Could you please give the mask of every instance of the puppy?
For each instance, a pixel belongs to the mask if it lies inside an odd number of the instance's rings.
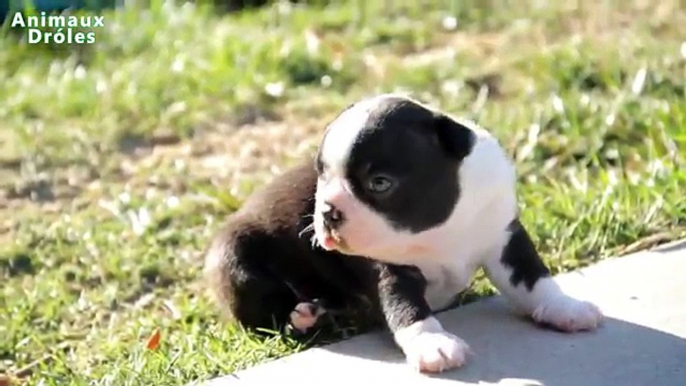
[[[464,340],[445,330],[432,314],[453,305],[459,292],[466,288],[478,267],[483,267],[489,279],[518,309],[536,322],[569,332],[596,328],[603,316],[594,304],[567,296],[552,279],[518,217],[514,167],[495,138],[473,124],[456,120],[405,96],[386,94],[359,101],[342,112],[327,128],[315,159],[288,171],[251,197],[228,221],[213,242],[206,257],[206,273],[221,307],[244,326],[271,328],[289,323],[300,332],[311,328],[324,311],[369,306],[369,318],[382,318],[411,365],[423,372],[438,372],[463,365],[470,350]]]

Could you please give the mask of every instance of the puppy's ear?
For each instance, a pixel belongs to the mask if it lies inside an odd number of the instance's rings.
[[[434,117],[434,127],[438,140],[440,146],[448,155],[458,160],[460,160],[467,156],[471,151],[476,139],[473,131],[444,114],[436,113]]]

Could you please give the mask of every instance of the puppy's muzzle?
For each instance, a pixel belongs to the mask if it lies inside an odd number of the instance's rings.
[[[330,230],[336,230],[341,226],[344,221],[344,217],[343,213],[334,206],[328,203],[325,203],[322,212],[323,221],[326,228]]]

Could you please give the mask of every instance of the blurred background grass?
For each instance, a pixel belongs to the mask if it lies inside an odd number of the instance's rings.
[[[265,341],[221,322],[204,293],[200,273],[203,249],[221,222],[253,190],[297,160],[312,153],[326,124],[339,110],[361,96],[388,91],[407,92],[456,115],[474,119],[494,133],[517,162],[523,219],[554,272],[567,271],[612,255],[630,252],[685,235],[686,53],[686,5],[679,1],[535,1],[495,0],[399,2],[378,0],[273,2],[245,9],[232,1],[172,2],[120,2],[120,7],[103,11],[106,20],[93,45],[27,45],[26,31],[4,24],[0,33],[0,314],[0,371],[33,385],[173,385],[220,375],[307,347],[279,335]],[[161,345],[148,351],[144,344],[155,328],[161,332]],[[471,294],[489,294],[493,290],[479,278]]]

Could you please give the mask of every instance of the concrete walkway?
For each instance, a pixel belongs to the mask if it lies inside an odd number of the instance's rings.
[[[434,376],[416,373],[407,366],[401,353],[393,344],[389,334],[377,333],[362,335],[347,341],[320,348],[316,348],[209,382],[205,386],[227,386],[236,384],[275,385],[380,385],[384,386],[449,384],[460,385],[639,386],[686,386],[686,240],[656,250],[602,262],[579,272],[562,275],[557,278],[566,291],[572,293],[585,293],[601,307],[607,317],[603,325],[595,332],[570,335],[543,329],[515,316],[501,297],[491,298],[440,314],[439,318],[446,329],[455,333],[469,343],[475,354],[465,367]]]

